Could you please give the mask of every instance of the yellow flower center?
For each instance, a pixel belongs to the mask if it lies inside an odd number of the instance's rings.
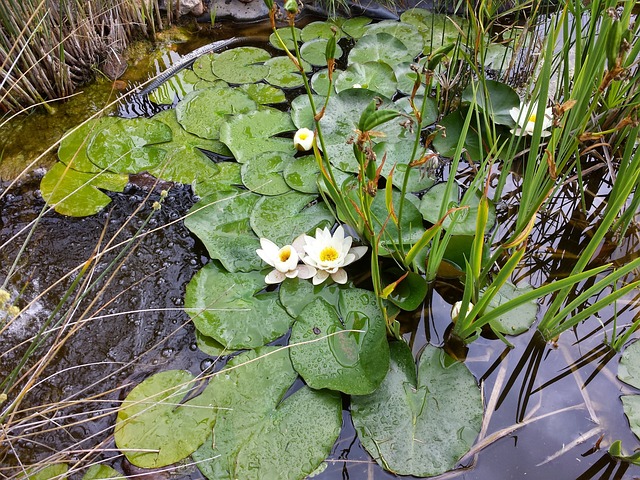
[[[279,258],[281,262],[285,262],[290,258],[291,254],[291,247],[287,246],[285,246],[280,250],[279,254]]]
[[[324,262],[329,261],[334,261],[339,257],[339,253],[338,252],[334,247],[330,246],[329,246],[327,247],[326,247],[321,251],[319,256],[320,260]]]
[[[299,139],[303,141],[307,139],[308,138],[308,134],[305,132],[299,134]]]
[[[536,121],[536,114],[534,113],[530,115],[528,121],[532,123],[535,123]]]

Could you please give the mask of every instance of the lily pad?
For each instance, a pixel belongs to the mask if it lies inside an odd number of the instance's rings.
[[[212,385],[216,392],[217,404],[220,408],[216,424],[215,433],[193,456],[203,474],[211,480],[230,480],[234,479],[253,480],[272,479],[295,480],[305,478],[317,469],[328,455],[339,434],[342,421],[342,401],[340,395],[334,392],[313,390],[305,386],[288,395],[288,391],[297,378],[289,357],[288,350],[271,347],[265,347],[239,355],[229,362],[228,366],[212,379]]]
[[[262,109],[246,114],[235,116],[223,124],[220,130],[220,138],[229,148],[238,162],[243,163],[263,152],[272,152],[295,153],[295,148],[291,139],[274,137],[280,133],[289,132],[295,129],[289,114],[269,107],[263,107]]]
[[[278,37],[283,41],[287,49],[293,52],[295,48],[292,32],[290,27],[283,27],[277,29],[278,35],[277,37],[275,33],[272,33],[269,37],[269,43],[275,48],[279,50],[285,50],[282,46]],[[294,27],[296,41],[300,43],[302,42],[301,35],[301,31],[298,27]]]
[[[239,88],[247,93],[251,99],[260,105],[277,104],[285,102],[286,98],[283,91],[273,86],[262,83],[257,83],[253,84],[242,84]]]
[[[371,23],[373,19],[363,16],[359,17],[355,17],[351,18],[345,20],[341,26],[342,31],[354,39],[358,39],[365,34],[365,27]]]
[[[264,345],[285,334],[290,327],[293,320],[279,303],[277,292],[258,293],[265,288],[264,275],[256,271],[244,273],[229,273],[212,262],[208,264],[195,275],[187,286],[185,298],[185,310],[192,319],[197,329],[206,336],[211,337],[229,349],[253,348]]]
[[[351,413],[358,436],[364,447],[383,468],[398,475],[411,475],[422,477],[439,475],[454,468],[458,460],[469,450],[480,430],[483,408],[480,390],[466,366],[451,359],[443,350],[427,345],[420,356],[417,369],[410,350],[404,342],[395,342],[390,345],[391,361],[388,373],[381,385],[374,393],[364,396],[353,396],[351,402]]]
[[[478,107],[489,114],[495,123],[511,126],[515,125],[514,121],[509,112],[514,107],[520,107],[520,100],[518,94],[509,86],[500,82],[489,80],[485,80],[488,96],[488,100],[481,84],[475,84],[476,94],[475,96]],[[474,97],[474,89],[471,84],[463,91],[462,100],[471,103]]]
[[[257,108],[256,102],[250,98],[248,94],[238,88],[215,88],[211,89],[197,90],[187,95],[176,107],[177,120],[189,132],[203,138],[210,139],[219,139],[221,126],[229,115],[235,115],[252,111]]]
[[[326,68],[318,71],[314,73],[312,77],[310,82],[312,90],[316,93],[323,96],[327,95],[332,85],[329,80],[328,74],[328,70]],[[334,82],[338,75],[339,76],[342,70],[336,69],[333,74],[333,78]]]
[[[313,195],[308,195],[293,191],[282,195],[271,197],[262,197],[256,204],[250,216],[250,224],[256,234],[261,238],[267,238],[280,246],[290,244],[299,235],[305,233],[313,233],[316,228],[330,227],[334,222],[334,218],[325,203],[312,203],[318,198]]]
[[[309,97],[305,94],[293,99],[291,103],[291,118],[294,123],[296,128],[308,128],[314,131],[315,127],[314,116],[310,104]],[[324,105],[325,97],[318,95],[314,95],[313,97],[316,108],[318,110]]]
[[[300,54],[303,59],[310,64],[316,66],[327,66],[326,51],[327,43],[327,39],[322,38],[318,38],[304,43],[300,50]],[[340,58],[343,53],[341,47],[336,43],[335,58]]]
[[[640,390],[640,341],[637,340],[627,346],[622,354],[619,362],[617,375],[620,380]]]
[[[371,35],[379,33],[386,33],[391,35],[401,41],[405,46],[410,55],[414,58],[423,52],[424,42],[417,27],[409,23],[387,20],[368,25],[365,29],[365,35]]]
[[[183,401],[188,393],[199,385],[193,376],[188,372],[180,370],[169,370],[153,375],[138,385],[129,393],[119,409],[114,432],[114,438],[117,446],[132,464],[144,468],[157,468],[172,464],[192,454],[207,438],[215,421],[216,405],[211,396],[212,390],[206,387],[201,394],[191,400]]]
[[[31,467],[26,469],[26,477],[29,480],[47,480],[51,479],[60,480],[65,480],[67,477],[67,473],[69,468],[67,464],[61,463],[53,464],[42,467]],[[19,475],[18,478],[25,478],[25,475]]]
[[[342,30],[335,22],[329,21],[317,21],[307,24],[302,30],[302,39],[305,43],[319,38],[328,39],[334,37],[334,29],[337,41],[342,37]]]
[[[391,302],[406,311],[414,311],[420,306],[427,294],[427,284],[424,278],[419,274],[412,272],[407,272],[406,278],[399,280],[406,273],[395,269],[391,271],[383,272],[383,282],[388,285],[400,280],[393,290],[387,298]]]
[[[393,36],[387,33],[375,33],[377,34],[363,36],[351,50],[348,57],[348,63],[364,63],[370,61],[380,61],[388,64],[392,67],[397,64],[403,62],[412,61],[414,57],[404,44],[399,40]]]
[[[456,183],[451,190],[449,198],[445,200],[444,197],[446,190],[446,183],[441,183],[431,188],[423,197],[420,204],[420,211],[424,219],[432,223],[436,223],[439,219],[440,208],[443,203],[446,203],[447,209],[460,206],[469,206],[468,209],[460,211],[456,214],[449,216],[443,221],[443,228],[455,235],[474,235],[476,230],[476,222],[480,197],[480,193],[476,191],[471,192],[465,196],[467,200],[463,203],[459,198],[459,188]],[[495,207],[490,202],[489,211],[485,232],[491,231],[496,222]],[[455,215],[455,225],[451,222]]]
[[[622,395],[621,398],[624,412],[628,419],[630,428],[636,437],[640,439],[640,395]]]
[[[336,92],[352,88],[363,88],[378,92],[382,95],[390,98],[396,93],[397,87],[396,77],[392,68],[388,64],[377,62],[360,63],[351,64],[346,70],[338,74],[335,78],[335,88]]]
[[[405,173],[410,162],[419,158],[414,159],[410,158],[413,152],[413,144],[409,142],[397,143],[390,143],[385,142],[375,145],[374,150],[380,163],[385,157],[385,163],[382,168],[381,175],[388,179],[393,168],[392,184],[398,189],[402,189],[404,182]],[[432,187],[435,182],[434,178],[429,174],[424,165],[410,168],[406,189],[407,192],[418,192]]]
[[[206,181],[196,184],[195,193],[202,198],[206,197],[208,195],[222,191],[235,189],[235,187],[242,186],[241,173],[241,165],[236,162],[217,162],[216,165],[219,171],[215,177],[208,178]]]
[[[68,165],[75,171],[89,173],[98,173],[103,170],[96,165],[87,157],[87,148],[92,137],[99,131],[109,125],[120,121],[115,117],[103,117],[89,120],[82,125],[76,128],[61,140],[58,150],[58,158],[63,164]]]
[[[286,182],[282,173],[287,166],[295,161],[294,157],[290,155],[278,152],[265,152],[242,165],[241,171],[243,184],[250,190],[263,195],[279,195],[292,190]]]
[[[313,155],[306,155],[306,156],[295,158],[294,162],[289,162],[285,167],[283,171],[283,177],[288,186],[297,191],[302,193],[315,194],[319,193],[317,183],[320,170],[317,161]]]
[[[407,95],[412,93],[418,75],[412,68],[413,62],[402,62],[393,67],[397,82],[397,87],[399,91]],[[424,75],[421,75],[421,83],[415,95],[424,96]]]
[[[96,174],[78,172],[58,162],[45,174],[41,181],[40,188],[43,198],[49,205],[53,205],[56,212],[65,215],[79,217],[92,215],[98,212],[111,202],[111,198],[99,189],[121,192],[128,182],[128,175],[113,174],[108,172]]]
[[[199,330],[195,330],[196,344],[198,348],[207,355],[213,357],[217,357],[225,355],[229,355],[236,352],[236,350],[230,350],[225,347],[220,343],[214,339],[203,334]]]
[[[364,289],[341,290],[340,316],[334,307],[321,298],[316,298],[299,315],[292,329],[290,341],[290,354],[294,367],[309,386],[315,389],[327,388],[355,395],[361,395],[373,392],[380,384],[384,378],[389,365],[388,346],[384,316],[378,306],[376,296]]]
[[[254,83],[264,79],[269,73],[269,67],[263,64],[272,57],[268,52],[260,48],[254,47],[247,46],[234,48],[223,52],[214,57],[211,64],[213,73],[219,78],[233,84]]]
[[[192,67],[195,74],[201,79],[213,82],[220,80],[213,72],[212,67],[212,62],[214,58],[217,54],[211,53],[200,56],[195,62]]]
[[[498,317],[489,323],[492,329],[506,335],[518,335],[527,331],[535,322],[538,310],[538,306],[536,300],[531,300]],[[529,285],[523,285],[517,286],[507,281],[500,289],[490,302],[486,310],[487,313],[510,300],[514,299],[534,289]]]
[[[114,469],[106,465],[93,464],[85,473],[81,480],[97,480],[101,479],[110,480],[127,480],[127,478]]]
[[[270,59],[264,64],[269,66],[270,70],[265,80],[272,85],[283,88],[295,88],[304,85],[304,81],[302,76],[296,65],[287,56],[278,56]],[[302,67],[307,71],[311,70],[311,66],[304,61]]]
[[[461,17],[452,15],[438,14],[422,8],[414,8],[406,11],[401,14],[401,21],[407,23],[411,24],[417,27],[423,38],[424,44],[424,48],[423,52],[425,55],[447,44],[456,43],[461,36],[461,32],[468,33],[468,21]],[[461,40],[464,45],[465,41],[463,37]]]
[[[342,285],[334,283],[328,284],[314,285],[309,281],[294,278],[292,279],[286,279],[281,285],[279,292],[279,297],[282,304],[290,315],[295,318],[300,314],[305,307],[317,298],[322,298],[332,305],[337,305],[339,300],[340,291],[346,289],[354,288],[350,283]]]
[[[92,137],[87,148],[87,155],[90,160],[101,169],[105,169],[117,173],[138,173],[146,171],[162,162],[166,154],[166,150],[156,145],[168,142],[172,139],[171,128],[164,123],[156,120],[143,118],[127,119],[119,118],[116,122],[110,121],[106,127],[101,129]]]
[[[433,142],[433,146],[442,156],[449,157],[453,156],[462,133],[462,129],[468,109],[461,109],[453,112],[445,116],[438,124],[444,128],[445,134],[439,133],[435,138]],[[469,127],[467,134],[464,138],[464,147],[472,160],[479,161],[484,157],[481,145],[481,135],[475,128],[472,121]]]
[[[256,249],[260,248],[258,239],[249,225],[249,217],[260,197],[254,194],[235,189],[217,191],[203,198],[192,207],[184,220],[185,226],[203,242],[211,258],[219,260],[227,270],[231,272],[259,270],[262,266],[261,260],[256,253]]]

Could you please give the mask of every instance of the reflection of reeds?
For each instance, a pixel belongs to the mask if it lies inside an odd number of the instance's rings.
[[[77,85],[84,83],[92,77],[93,69],[105,59],[118,56],[133,36],[138,33],[148,34],[155,30],[154,11],[157,11],[157,0],[145,2],[128,2],[120,0],[75,0],[60,2],[53,0],[7,0],[0,3],[0,108],[4,110],[16,110],[49,99],[54,99],[71,94]]]

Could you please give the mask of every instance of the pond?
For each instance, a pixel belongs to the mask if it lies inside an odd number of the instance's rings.
[[[306,96],[304,78],[265,24],[215,32],[215,38],[198,38],[179,47],[182,54],[221,37],[246,38],[218,53],[204,55],[145,97],[121,101],[116,116],[89,121],[50,155],[47,173],[36,169],[16,183],[3,182],[0,197],[0,287],[9,294],[0,309],[2,401],[1,474],[7,478],[111,478],[115,475],[192,478],[318,478],[495,478],[630,479],[640,476],[640,467],[607,452],[617,439],[628,456],[639,446],[627,416],[637,428],[637,355],[631,346],[638,320],[638,153],[612,132],[605,149],[597,136],[571,148],[577,122],[589,117],[594,87],[547,123],[545,105],[528,107],[528,124],[508,113],[522,108],[517,92],[505,82],[498,65],[517,55],[486,37],[485,61],[476,72],[467,71],[459,37],[467,22],[414,9],[399,22],[375,22],[359,17],[330,24],[312,19],[297,23],[302,64],[315,95]],[[294,132],[316,129],[315,148],[294,148]],[[478,323],[507,302],[531,295],[487,324]],[[638,66],[611,82],[619,92],[634,81]],[[547,317],[565,312],[564,321],[578,320],[557,333]],[[335,85],[328,82],[327,57],[336,57]],[[296,57],[290,29],[277,31]],[[541,63],[538,78],[550,78],[551,61]],[[452,324],[452,306],[461,301],[470,307],[461,311]],[[585,256],[583,270],[602,269],[581,277],[576,268]],[[623,132],[636,139],[638,126],[629,124]],[[630,219],[626,229],[614,222],[618,214]],[[436,74],[410,65],[417,58]],[[294,241],[302,232],[308,235],[301,249]],[[473,74],[489,74],[480,87]],[[529,294],[534,288],[548,288],[546,295]],[[532,135],[514,134],[515,128],[531,129]],[[292,256],[305,262],[282,267]],[[618,57],[620,69],[634,60]],[[610,108],[615,96],[605,85]]]

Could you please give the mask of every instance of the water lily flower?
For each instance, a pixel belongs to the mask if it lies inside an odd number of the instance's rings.
[[[462,303],[462,301],[458,301],[453,304],[451,311],[451,317],[454,324],[457,321],[460,314]],[[470,313],[474,306],[472,302],[468,302],[467,314]]]
[[[280,283],[287,278],[293,278],[298,277],[304,279],[312,278],[316,273],[315,269],[303,264],[299,264],[300,255],[296,249],[291,245],[286,245],[281,248],[271,241],[261,237],[260,242],[262,248],[255,251],[266,263],[274,268],[265,278],[266,284],[275,284]]]
[[[307,128],[300,128],[296,133],[293,140],[295,148],[299,151],[307,151],[311,149],[313,145],[314,136],[314,132]]]
[[[509,130],[514,134],[519,136],[526,135],[533,135],[535,125],[537,117],[537,103],[528,104],[521,104],[520,108],[514,106],[509,112],[512,118],[517,124],[516,128]],[[545,108],[542,124],[542,129],[541,136],[544,137],[551,135],[551,133],[547,131],[553,124],[552,108]]]
[[[347,280],[347,275],[343,267],[347,266],[360,258],[367,252],[367,246],[355,247],[351,247],[353,238],[345,235],[343,226],[339,226],[332,235],[329,229],[325,227],[324,230],[316,229],[316,238],[305,235],[303,248],[306,255],[301,258],[303,262],[317,270],[312,280],[314,285],[318,285],[324,282],[330,276],[337,284],[344,284]]]

